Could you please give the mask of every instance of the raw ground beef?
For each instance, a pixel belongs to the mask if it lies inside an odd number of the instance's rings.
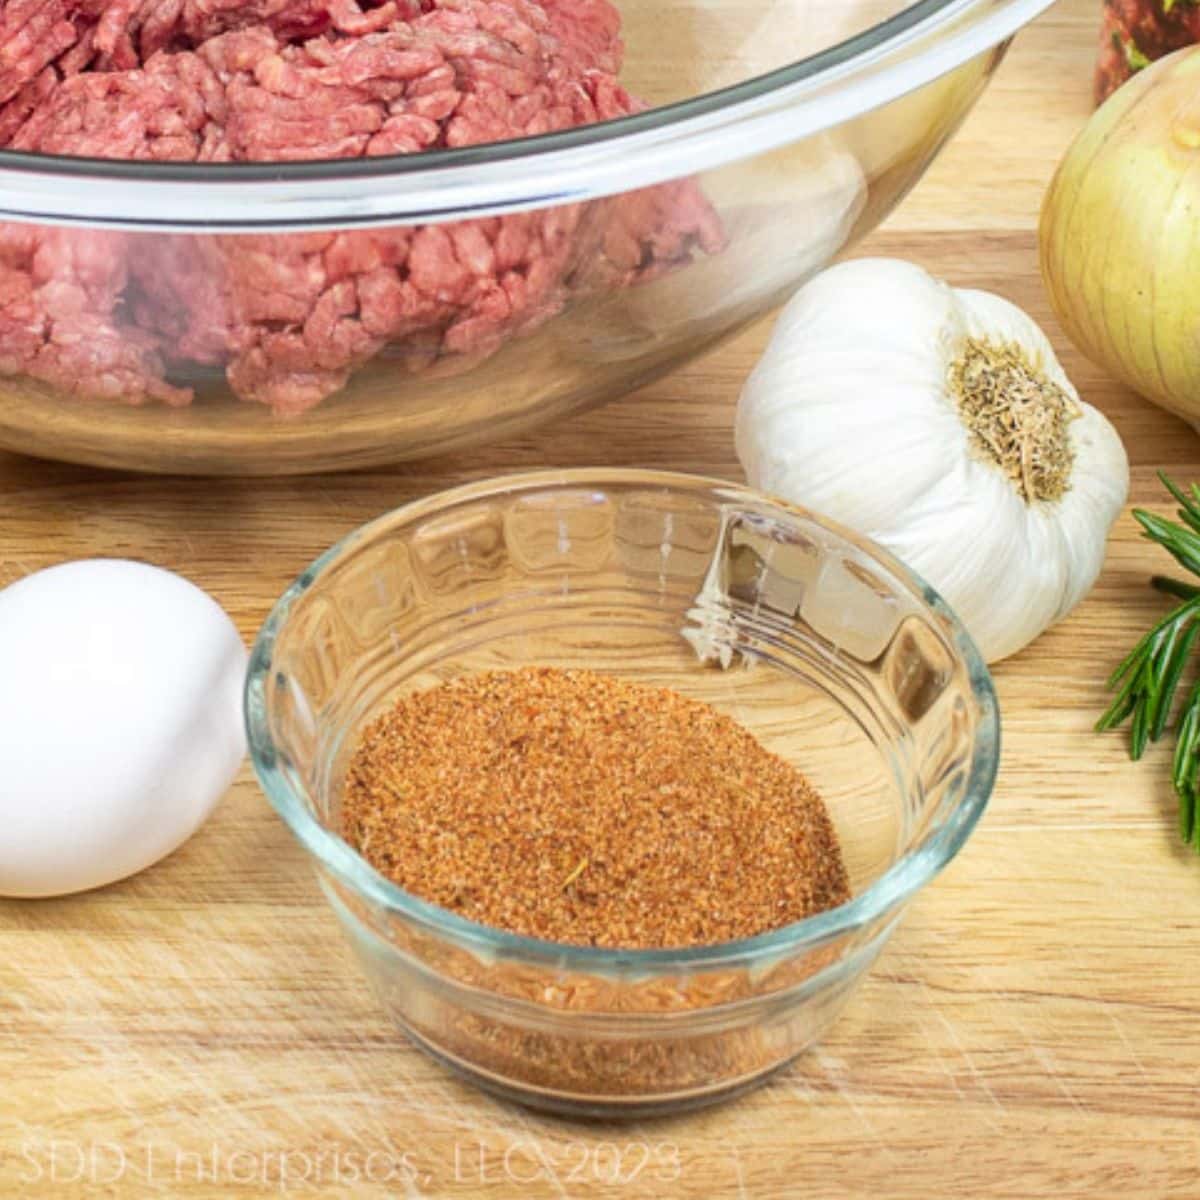
[[[26,374],[74,393],[123,400],[186,403],[191,395],[166,381],[192,363],[223,367],[233,392],[284,413],[302,412],[345,385],[352,372],[384,348],[416,370],[446,355],[479,358],[559,312],[572,294],[637,284],[723,247],[721,224],[695,184],[683,180],[605,201],[441,226],[291,235],[155,235],[0,225],[0,374]],[[405,154],[532,135],[626,115],[639,108],[617,82],[622,53],[619,16],[608,0],[393,0],[367,8],[346,0],[0,0],[0,145],[27,152],[183,162],[269,161]]]

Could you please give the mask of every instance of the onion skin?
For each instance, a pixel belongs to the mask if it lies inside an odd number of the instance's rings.
[[[1039,234],[1041,271],[1056,315],[1070,338],[1088,357],[1147,398],[1196,425],[1200,420],[1200,45],[1164,57],[1121,87],[1092,117],[1067,152],[1050,184],[1042,209]]]

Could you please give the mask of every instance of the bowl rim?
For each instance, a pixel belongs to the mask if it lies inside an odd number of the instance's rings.
[[[284,592],[264,622],[250,655],[244,686],[244,717],[251,760],[263,792],[295,837],[316,860],[364,898],[456,942],[493,955],[569,964],[574,969],[642,970],[647,974],[793,955],[869,925],[903,903],[939,874],[965,843],[988,804],[998,769],[1001,735],[998,703],[990,672],[969,634],[947,604],[920,576],[880,546],[813,511],[746,486],[711,477],[641,468],[577,468],[540,470],[493,477],[438,492],[396,508],[356,528],[313,561]],[[272,649],[294,603],[342,556],[388,529],[445,512],[458,505],[499,495],[608,486],[641,486],[659,490],[707,493],[730,501],[770,506],[781,514],[818,524],[890,570],[942,621],[967,671],[971,690],[980,710],[964,794],[942,825],[914,848],[908,849],[863,890],[840,906],[755,936],[701,946],[660,949],[628,949],[584,946],[521,935],[478,923],[410,894],[373,869],[360,855],[316,819],[276,765],[277,755],[266,714],[265,689],[272,667]]]
[[[56,156],[0,149],[0,218],[129,229],[211,233],[363,227],[398,222],[438,223],[572,203],[649,186],[756,155],[820,132],[920,87],[1007,39],[1054,0],[916,0],[892,16],[813,55],[730,86],[622,118],[529,138],[411,155],[288,163],[178,164]]]

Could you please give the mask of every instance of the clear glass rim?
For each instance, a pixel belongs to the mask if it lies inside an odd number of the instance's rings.
[[[1048,6],[1053,0],[918,0],[891,17],[812,56],[732,86],[616,120],[526,139],[404,156],[277,164],[174,164],[89,159],[0,151],[0,215],[7,219],[184,231],[238,231],[367,226],[399,220],[438,222],[569,203],[651,185],[750,156],[811,135],[916,88],[1004,40]]]
[[[404,505],[356,529],[315,560],[284,593],[267,618],[252,649],[245,685],[245,720],[251,760],[264,793],[292,833],[315,859],[363,897],[435,931],[450,940],[492,954],[568,964],[577,969],[619,969],[650,972],[790,955],[874,922],[932,880],[957,854],[987,806],[998,768],[1000,741],[999,709],[989,670],[964,627],[932,588],[888,552],[819,515],[740,485],[700,476],[641,469],[577,469],[536,471],[471,483]],[[273,667],[272,650],[294,603],[342,556],[390,529],[438,514],[465,502],[532,491],[631,486],[715,496],[727,501],[770,506],[780,513],[816,523],[881,563],[909,587],[914,596],[945,621],[957,653],[962,657],[980,713],[964,795],[947,819],[852,899],[837,908],[750,938],[691,948],[644,950],[586,947],[528,937],[476,923],[413,896],[378,873],[345,842],[319,823],[276,765],[278,753],[271,735],[263,696]]]

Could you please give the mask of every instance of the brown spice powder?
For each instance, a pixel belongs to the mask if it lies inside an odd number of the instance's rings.
[[[850,897],[847,876],[833,829],[820,797],[797,770],[761,746],[748,731],[713,708],[676,693],[586,671],[532,668],[471,676],[404,698],[366,728],[348,771],[343,806],[344,837],[376,869],[413,894],[485,925],[564,943],[638,949],[704,945],[758,934],[835,906]]]

